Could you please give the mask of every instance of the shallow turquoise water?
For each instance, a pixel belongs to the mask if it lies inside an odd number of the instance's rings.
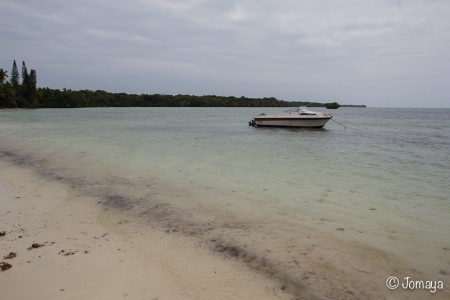
[[[135,203],[135,211],[146,210],[144,203],[170,203],[175,212],[170,223],[189,227],[191,223],[205,224],[214,218],[217,223],[245,227],[248,232],[259,232],[253,241],[255,248],[288,247],[305,228],[319,240],[336,239],[346,243],[367,245],[395,256],[405,265],[421,269],[424,274],[436,274],[440,266],[450,264],[448,253],[442,253],[443,248],[450,248],[450,184],[450,109],[341,108],[332,112],[335,120],[349,127],[345,129],[332,121],[322,129],[251,128],[246,124],[255,114],[280,112],[280,108],[96,108],[91,109],[47,109],[0,112],[0,151],[28,158],[43,174],[67,177],[87,193],[93,193],[99,197],[111,195],[112,191]],[[243,242],[231,232],[224,239],[238,244]],[[335,229],[345,227],[345,235]],[[276,241],[269,238],[276,231]]]

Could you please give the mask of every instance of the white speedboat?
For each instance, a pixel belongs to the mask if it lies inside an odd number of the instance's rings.
[[[322,128],[332,117],[331,115],[320,112],[316,112],[308,110],[305,106],[290,109],[278,114],[272,115],[261,114],[255,117],[249,123],[249,125],[258,126],[288,127],[299,127],[318,128]]]

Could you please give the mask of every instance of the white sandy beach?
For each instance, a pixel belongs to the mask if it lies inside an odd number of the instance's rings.
[[[31,170],[17,167],[5,162],[0,162],[0,200],[1,210],[0,221],[0,232],[5,231],[6,235],[0,238],[1,254],[2,258],[12,252],[18,254],[14,259],[1,259],[12,265],[11,269],[0,272],[0,299],[7,299],[275,299],[291,299],[290,295],[286,293],[274,282],[243,267],[236,261],[222,259],[185,238],[156,231],[148,233],[145,237],[147,244],[137,243],[134,239],[119,228],[126,220],[119,221],[94,199],[78,195],[76,191],[62,183],[45,181]],[[26,250],[34,244],[42,244],[42,247]]]

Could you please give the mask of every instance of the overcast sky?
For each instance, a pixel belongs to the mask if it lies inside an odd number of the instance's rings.
[[[100,90],[111,92],[210,95],[258,97],[270,97],[290,101],[338,102],[342,104],[365,104],[372,107],[450,107],[450,0],[277,0],[243,0],[239,1],[215,0],[80,0],[74,1],[52,0],[0,0],[0,67],[11,73],[12,61],[16,60],[19,66],[25,61],[29,70],[36,69],[39,87]]]

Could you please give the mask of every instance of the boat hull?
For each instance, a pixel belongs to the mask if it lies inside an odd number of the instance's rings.
[[[303,128],[301,127],[308,128],[321,128],[332,118],[280,118],[254,117],[256,127],[257,126],[278,127],[292,127]]]

